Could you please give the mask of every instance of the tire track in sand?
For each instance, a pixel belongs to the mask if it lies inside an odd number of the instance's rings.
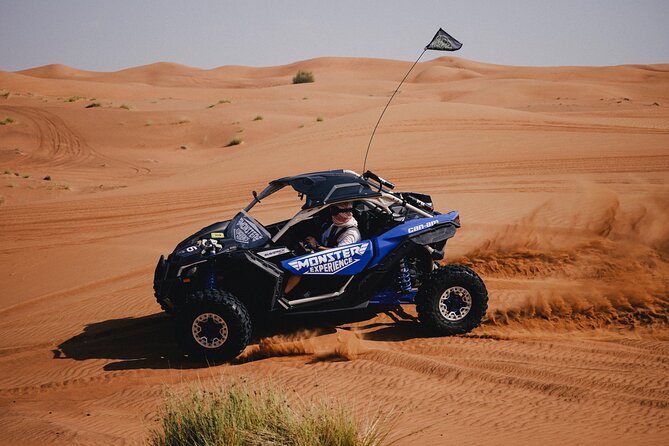
[[[33,133],[37,139],[37,150],[20,159],[19,164],[34,167],[66,167],[87,168],[98,167],[100,163],[115,164],[131,169],[136,174],[150,174],[152,170],[148,168],[112,158],[101,154],[92,148],[83,137],[77,134],[57,115],[51,112],[34,107],[20,106],[0,106],[0,110],[4,110],[19,116],[33,129]]]

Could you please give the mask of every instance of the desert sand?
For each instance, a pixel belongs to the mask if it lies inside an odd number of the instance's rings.
[[[367,166],[397,184],[397,189],[431,193],[438,211],[460,210],[463,227],[447,245],[447,261],[469,264],[485,279],[491,303],[484,324],[466,337],[430,337],[417,327],[413,310],[341,320],[292,322],[275,333],[260,333],[237,363],[204,369],[183,359],[174,341],[169,318],[161,314],[151,291],[154,263],[183,238],[211,222],[228,219],[271,179],[311,171],[345,168],[361,172],[364,153],[375,120],[411,63],[376,59],[321,58],[268,69],[226,66],[208,71],[165,62],[102,74],[54,64],[18,72],[0,72],[0,120],[13,119],[0,127],[0,430],[4,444],[135,444],[144,442],[155,423],[165,388],[236,378],[271,379],[305,399],[326,396],[345,399],[361,413],[384,412],[395,444],[669,444],[669,64],[604,67],[518,67],[491,65],[450,56],[418,64],[391,105],[377,132]],[[297,198],[267,207],[259,216],[265,223],[295,211]],[[316,83],[293,85],[290,81],[299,68],[314,72]],[[243,144],[227,146],[234,137],[242,137]]]

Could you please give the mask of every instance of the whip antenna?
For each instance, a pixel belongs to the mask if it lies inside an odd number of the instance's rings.
[[[413,64],[399,84],[382,111],[371,135],[365,155],[363,166],[363,173],[365,172],[366,164],[372,141],[376,131],[389,105],[410,73],[427,50],[448,51],[456,51],[463,47],[461,43],[440,28],[433,38]]]

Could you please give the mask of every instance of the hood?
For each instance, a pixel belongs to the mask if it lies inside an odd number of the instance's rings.
[[[217,233],[223,234],[227,228],[231,220],[225,220],[227,221],[217,222],[203,228],[189,236],[177,245],[174,251],[176,252],[194,244],[199,240],[205,238],[212,238],[216,239]]]

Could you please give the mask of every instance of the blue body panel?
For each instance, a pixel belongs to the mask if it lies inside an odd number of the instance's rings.
[[[343,246],[313,253],[282,261],[281,265],[290,273],[296,275],[338,275],[349,276],[357,274],[369,267],[375,266],[380,262],[404,240],[408,237],[430,229],[436,225],[454,221],[458,216],[458,212],[454,211],[446,214],[440,214],[433,217],[413,219],[394,228],[379,236],[353,244]],[[378,299],[369,303],[404,303],[408,298],[412,303],[415,292],[405,293],[389,292],[378,293]]]
[[[392,289],[388,289],[376,294],[370,298],[369,305],[389,305],[410,304],[414,304],[417,291],[412,291],[405,293]]]
[[[440,214],[433,217],[414,219],[400,225],[379,236],[375,237],[371,239],[374,246],[374,256],[369,266],[371,267],[375,266],[380,262],[400,243],[407,237],[411,235],[417,234],[431,228],[436,225],[454,221],[459,215],[457,211],[453,211],[446,214]]]
[[[313,253],[282,261],[281,264],[286,270],[295,275],[354,275],[362,272],[369,263],[373,255],[372,243],[368,240],[358,243],[352,244]]]

